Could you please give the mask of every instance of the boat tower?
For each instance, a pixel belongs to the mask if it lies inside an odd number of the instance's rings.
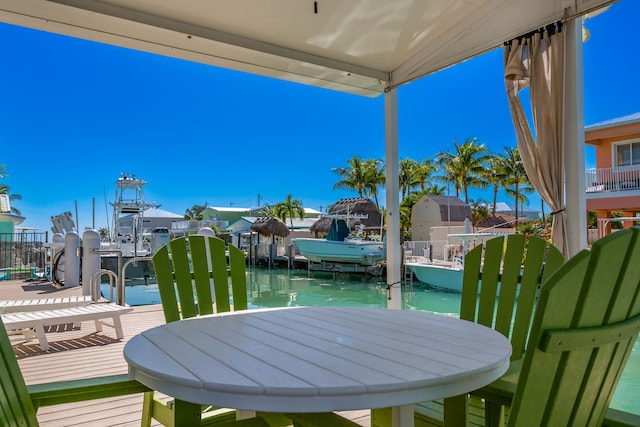
[[[111,243],[116,247],[121,249],[124,256],[139,256],[147,254],[149,250],[143,247],[143,242],[142,233],[144,213],[145,209],[156,207],[155,204],[146,203],[143,188],[147,181],[125,173],[122,173],[116,182],[115,202],[111,204],[113,208]]]

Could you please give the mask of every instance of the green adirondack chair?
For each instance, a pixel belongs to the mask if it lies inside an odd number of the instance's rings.
[[[519,360],[523,357],[528,337],[536,299],[541,284],[566,261],[563,254],[554,246],[535,236],[509,235],[505,246],[504,237],[496,237],[471,250],[465,257],[460,315],[462,319],[476,322],[492,328],[509,338],[512,345],[511,362]],[[444,425],[466,425],[470,412],[466,395],[444,400]],[[503,410],[500,404],[485,404],[485,417],[501,417]]]
[[[511,360],[515,361],[523,356],[539,285],[565,262],[565,258],[559,250],[542,239],[534,236],[528,238],[523,235],[509,235],[505,240],[504,236],[495,237],[469,251],[464,259],[463,285],[461,299],[460,317],[465,320],[476,322],[495,329],[510,339],[513,348]],[[472,400],[470,409],[468,397],[464,395],[433,402],[428,402],[418,405],[416,413],[416,425],[439,425],[454,426],[467,425],[471,413],[484,412],[484,406],[479,399]],[[372,425],[379,427],[390,426],[390,410],[373,410],[372,417]],[[496,414],[502,410],[500,405],[493,404],[492,408],[486,408],[487,413]],[[475,415],[480,423],[486,415]]]
[[[223,240],[215,237],[192,235],[187,238],[183,237],[172,240],[157,251],[152,259],[166,322],[171,322],[202,315],[248,309],[245,254],[233,245],[226,246]],[[166,402],[155,398],[153,392],[147,392],[144,397],[142,427],[149,427],[153,418],[166,426],[174,426],[174,401]],[[217,425],[221,422],[235,419],[235,410],[224,408],[204,408],[201,425]],[[260,413],[260,417],[242,421],[248,426],[254,419],[258,426],[267,421],[270,426],[282,426],[290,424],[290,420],[281,414]]]
[[[198,235],[192,235],[187,238],[183,237],[175,239],[159,249],[153,257],[153,263],[166,322],[170,322],[202,315],[231,311],[231,298],[233,298],[233,310],[243,310],[248,308],[246,281],[246,265],[244,253],[234,246],[229,244],[228,253],[224,241],[218,238]],[[229,276],[231,280],[231,293],[229,289]]]
[[[0,423],[3,427],[24,426],[39,426],[36,414],[39,406],[48,406],[145,392],[149,389],[136,381],[129,379],[128,374],[99,377],[87,379],[49,383],[26,386],[5,328],[0,320],[0,354],[2,361],[2,375],[0,375]]]
[[[566,425],[585,426],[614,425],[606,419],[612,411],[607,409],[618,381],[640,330],[640,269],[637,264],[640,257],[640,228],[619,231],[594,243],[591,251],[584,250],[572,258],[547,280],[541,290],[531,330],[531,334],[516,385],[506,380],[500,380],[488,387],[488,397],[503,395],[503,404],[512,404],[509,415],[508,426]]]

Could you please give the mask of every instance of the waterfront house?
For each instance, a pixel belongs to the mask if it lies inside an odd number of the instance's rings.
[[[472,215],[470,206],[457,197],[453,196],[424,195],[412,208],[411,219],[411,241],[427,241],[431,240],[431,227],[454,226],[464,226],[466,217],[471,221]]]
[[[150,233],[155,228],[166,228],[171,231],[172,227],[172,223],[183,221],[185,216],[155,207],[146,209],[143,211],[142,220],[142,233]],[[133,230],[133,224],[137,222],[139,215],[137,214],[130,214],[117,219],[121,230],[127,228]]]
[[[263,216],[265,206],[245,207],[218,207],[210,206],[202,211],[202,220],[207,222],[210,225],[214,225],[219,229],[223,231],[239,220],[244,217],[252,217],[254,218]],[[320,216],[321,212],[312,208],[304,208],[305,212],[305,218],[316,218]]]
[[[22,223],[25,218],[19,215],[12,213],[11,205],[9,195],[5,194],[0,194],[0,233],[14,233],[14,227]]]
[[[585,143],[595,147],[596,168],[586,170],[586,203],[587,211],[597,213],[599,238],[610,233],[613,222],[621,222],[624,228],[634,226],[640,215],[640,112],[596,123],[585,127]]]

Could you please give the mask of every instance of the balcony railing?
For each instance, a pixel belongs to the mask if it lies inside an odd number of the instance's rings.
[[[630,166],[626,167],[605,168],[586,170],[586,193],[617,191],[640,190],[640,166]]]

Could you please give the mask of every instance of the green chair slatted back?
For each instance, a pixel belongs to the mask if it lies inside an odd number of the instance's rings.
[[[506,249],[504,236],[495,237],[469,251],[465,258],[460,315],[462,319],[473,321],[495,329],[510,339],[513,349],[511,360],[517,360],[522,357],[529,332],[536,296],[541,283],[564,263],[565,258],[557,248],[540,238],[533,236],[528,238],[523,235],[509,235],[506,240]]]
[[[530,329],[535,302],[541,283],[564,263],[565,258],[557,248],[538,237],[513,234],[507,237],[501,236],[487,240],[484,245],[479,245],[469,251],[464,260],[463,284],[461,299],[460,317],[492,328],[509,338],[512,345],[511,361],[519,360],[523,356]],[[444,415],[446,426],[466,424],[469,415],[467,396],[458,396],[444,400]],[[486,405],[486,419],[503,416],[503,408],[491,402]]]
[[[550,277],[541,290],[531,330],[531,337],[524,359],[509,418],[509,426],[565,425],[600,426],[615,388],[640,330],[640,269],[637,264],[640,257],[640,229],[627,229],[608,236],[594,243],[591,250],[580,252]]]
[[[234,310],[243,310],[248,308],[246,277],[246,263],[244,253],[232,244],[226,248],[224,240],[214,237],[198,235],[173,239],[159,249],[153,256],[153,263],[166,322],[171,322],[202,315],[231,311],[231,298]],[[174,425],[174,410],[172,405],[154,398],[154,392],[148,392],[144,396],[142,426],[150,426],[152,418],[167,426]],[[225,418],[229,414],[223,412],[212,417],[203,416],[202,424],[213,423]],[[231,294],[229,288],[229,277],[231,281]]]
[[[219,238],[197,235],[175,239],[159,249],[153,257],[153,263],[166,321],[170,322],[185,318],[214,313],[214,298],[216,312],[227,312],[231,310],[229,285],[229,277],[231,277],[231,291],[235,310],[247,309],[246,271],[245,256],[239,249],[232,245],[228,246],[228,260],[224,241]]]
[[[0,352],[2,359],[3,372],[0,376],[0,425],[9,427],[18,426],[37,426],[36,411],[30,397],[10,342],[8,338],[4,324],[0,320]]]
[[[511,361],[522,358],[529,333],[535,300],[541,283],[565,262],[565,258],[559,250],[542,239],[534,236],[528,238],[524,235],[509,235],[506,239],[506,248],[504,235],[487,240],[485,244],[476,246],[465,255],[460,313],[461,318],[491,327],[510,339],[513,348]],[[467,424],[468,404],[465,395],[444,399],[443,411],[447,426]]]

